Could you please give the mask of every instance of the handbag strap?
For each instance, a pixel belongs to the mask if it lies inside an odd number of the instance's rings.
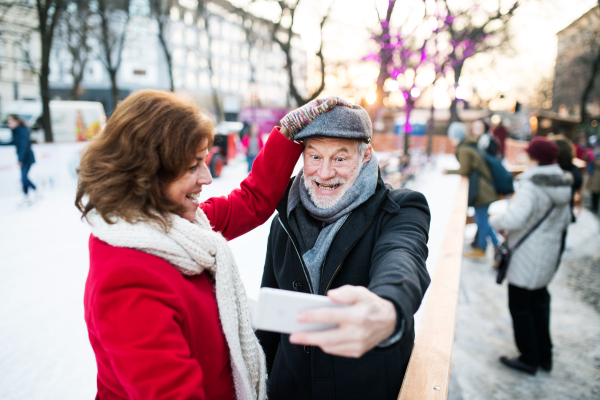
[[[530,229],[528,233],[521,238],[513,248],[512,250],[513,252],[531,235],[543,222],[551,213],[554,209],[556,204],[552,204],[551,208],[547,211],[545,215]]]

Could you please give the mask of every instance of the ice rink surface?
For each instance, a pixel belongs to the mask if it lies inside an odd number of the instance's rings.
[[[83,300],[84,287],[89,264],[87,244],[90,232],[74,205],[75,186],[74,182],[44,193],[44,198],[30,207],[20,208],[16,206],[21,197],[10,195],[0,197],[0,400],[45,399],[70,400],[93,399],[96,392],[96,367],[94,355],[88,340],[84,319]],[[431,207],[432,223],[430,232],[428,268],[433,271],[454,198],[459,177],[441,175],[441,168],[454,168],[456,161],[452,156],[441,158],[424,168],[418,177],[409,183],[409,187],[424,193]],[[256,298],[259,291],[270,221],[246,235],[230,242],[249,297]],[[246,175],[246,162],[236,161],[223,170],[222,176],[203,189],[203,199],[213,196],[225,195],[238,186]]]

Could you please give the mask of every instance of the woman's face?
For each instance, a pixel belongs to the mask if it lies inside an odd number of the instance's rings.
[[[10,117],[8,117],[7,120],[7,124],[10,129],[14,129],[19,125],[18,121]]]
[[[205,161],[208,154],[208,141],[206,139],[200,143],[196,152],[196,157],[185,173],[166,187],[166,197],[171,201],[183,207],[183,213],[179,216],[192,222],[196,217],[196,213],[200,202],[200,195],[203,185],[209,185],[212,181],[212,177]]]

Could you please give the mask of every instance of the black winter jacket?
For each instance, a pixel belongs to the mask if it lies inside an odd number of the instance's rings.
[[[9,142],[0,143],[0,145],[8,146],[9,145],[15,145],[18,159],[24,166],[29,166],[35,163],[35,157],[31,146],[30,137],[30,132],[28,128],[24,125],[20,125],[10,131],[12,131],[12,140]]]
[[[353,211],[338,232],[325,259],[320,286],[313,291],[309,284],[308,272],[300,258],[298,242],[288,224],[287,215],[288,190],[278,207],[278,214],[272,222],[262,283],[262,287],[268,287],[324,294],[330,289],[347,285],[364,286],[381,297],[390,300],[395,306],[402,335],[399,341],[385,348],[376,347],[358,359],[353,359],[328,355],[319,348],[294,345],[289,342],[289,335],[257,330],[257,335],[266,354],[269,375],[268,392],[271,400],[344,399],[396,399],[398,395],[414,342],[413,314],[417,311],[430,281],[426,266],[430,213],[426,198],[420,193],[406,189],[392,190],[379,177],[376,192],[368,200]]]

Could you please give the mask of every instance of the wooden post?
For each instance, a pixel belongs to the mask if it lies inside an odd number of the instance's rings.
[[[468,178],[463,177],[459,186],[437,264],[432,281],[420,326],[416,338],[415,343],[398,399],[403,400],[427,400],[434,399],[438,400],[447,398],[453,344],[458,300],[464,238],[464,232],[467,209],[468,187]]]

